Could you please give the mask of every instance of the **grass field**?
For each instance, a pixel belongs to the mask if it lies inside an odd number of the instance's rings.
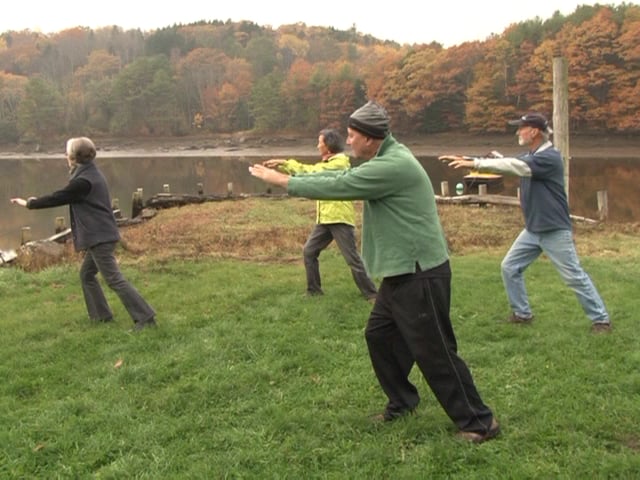
[[[423,398],[416,415],[390,424],[373,424],[368,417],[386,404],[370,365],[362,331],[371,305],[361,298],[339,253],[332,247],[321,255],[324,297],[305,298],[301,246],[313,222],[314,202],[290,199],[273,201],[264,199],[209,204],[164,211],[146,224],[128,228],[124,233],[128,249],[119,251],[123,272],[158,311],[159,329],[131,333],[132,324],[119,302],[108,292],[117,319],[113,324],[95,325],[87,321],[77,276],[77,258],[40,271],[0,268],[1,323],[0,350],[0,478],[301,479],[531,479],[636,479],[640,470],[640,352],[636,321],[639,253],[636,225],[576,226],[576,240],[583,263],[605,299],[615,326],[609,335],[590,335],[589,322],[546,258],[534,263],[526,275],[536,319],[531,326],[506,324],[508,310],[499,272],[499,262],[521,225],[518,210],[447,207],[440,212],[452,248],[453,290],[452,315],[462,357],[468,362],[482,396],[495,412],[504,432],[498,439],[475,447],[454,438],[455,427],[445,415],[417,370],[411,374]]]

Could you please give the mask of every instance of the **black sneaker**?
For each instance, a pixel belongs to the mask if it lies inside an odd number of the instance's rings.
[[[411,408],[397,411],[396,410],[392,411],[387,409],[381,413],[373,415],[370,417],[373,422],[390,422],[406,416],[415,414],[415,408]]]
[[[611,333],[612,329],[611,323],[607,322],[597,322],[592,324],[591,329],[591,333],[596,334],[607,333]]]
[[[479,444],[491,439],[495,438],[500,432],[500,427],[498,423],[494,418],[491,425],[489,429],[486,433],[469,432],[465,431],[461,431],[456,434],[457,438],[467,441],[472,443]]]
[[[533,315],[529,317],[525,317],[515,314],[517,313],[513,313],[508,317],[507,321],[510,323],[521,324],[530,324],[533,320]]]
[[[136,322],[133,329],[134,331],[138,331],[151,327],[155,327],[158,325],[157,324],[154,317],[150,317],[152,318],[142,321]]]

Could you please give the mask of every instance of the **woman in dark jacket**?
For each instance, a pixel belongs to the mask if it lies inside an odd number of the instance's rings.
[[[41,197],[19,198],[12,198],[10,202],[31,209],[49,208],[68,204],[70,209],[70,218],[73,240],[76,251],[84,251],[85,255],[80,271],[81,284],[87,309],[90,319],[101,322],[112,321],[113,315],[96,276],[99,271],[108,285],[119,297],[135,324],[134,329],[138,330],[156,325],[155,312],[139,293],[123,276],[119,269],[114,253],[120,235],[112,209],[110,196],[106,180],[95,164],[96,150],[94,143],[87,137],[69,138],[66,147],[67,160],[70,170],[70,179],[68,184],[62,189]]]

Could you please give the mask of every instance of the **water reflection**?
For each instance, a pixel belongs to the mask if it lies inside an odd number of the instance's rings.
[[[226,194],[228,182],[232,182],[235,194],[265,192],[268,186],[248,173],[248,166],[270,156],[228,156],[149,157],[139,158],[98,158],[96,162],[107,178],[113,198],[118,198],[124,215],[130,217],[132,193],[139,188],[143,188],[144,198],[163,191],[163,185],[168,184],[173,193],[197,193],[198,183],[202,183],[206,194]],[[66,161],[62,157],[37,159],[31,158],[0,159],[0,200],[2,204],[0,220],[0,249],[16,248],[20,241],[20,231],[23,226],[30,226],[33,238],[43,238],[53,234],[56,216],[64,216],[68,225],[67,207],[43,210],[27,210],[10,204],[8,199],[14,196],[42,195],[65,185],[67,181]],[[640,209],[637,181],[640,177],[640,161],[627,158],[573,158],[571,165],[571,183],[570,194],[572,214],[593,218],[597,217],[597,191],[607,189],[610,220],[620,222],[639,221]],[[439,194],[441,181],[448,181],[452,192],[455,183],[460,182],[466,172],[451,169],[433,157],[423,157],[419,160],[429,173],[435,190]],[[515,195],[518,183],[517,178],[505,177],[503,194]],[[316,156],[300,156],[301,161],[316,162]],[[282,189],[272,188],[273,193],[282,193]]]

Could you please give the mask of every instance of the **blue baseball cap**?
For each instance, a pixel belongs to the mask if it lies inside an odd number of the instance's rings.
[[[551,133],[551,130],[549,126],[549,123],[546,117],[540,113],[532,112],[524,115],[520,118],[516,120],[509,121],[508,124],[512,126],[528,126],[539,129],[541,132]]]

